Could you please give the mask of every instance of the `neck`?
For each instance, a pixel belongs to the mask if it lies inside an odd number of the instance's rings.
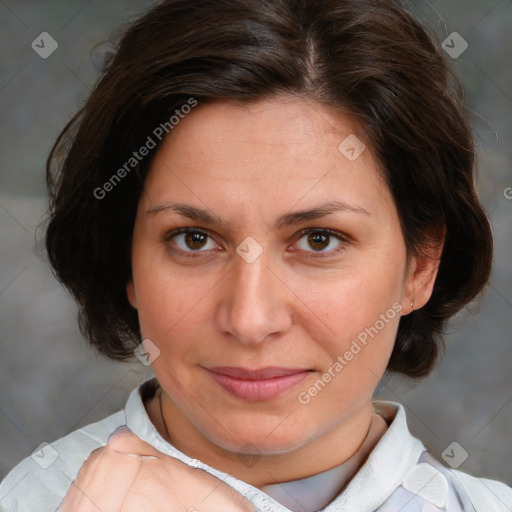
[[[373,413],[371,401],[347,421],[325,434],[289,452],[277,454],[240,454],[222,448],[204,436],[188,420],[163,391],[161,399],[163,417],[160,413],[160,407],[152,407],[153,415],[158,411],[159,421],[153,421],[162,436],[180,451],[209,465],[229,474],[258,488],[277,483],[303,479],[331,469],[351,459],[348,470],[352,473],[346,475],[347,481],[356,473],[386,430],[387,424],[381,417]]]

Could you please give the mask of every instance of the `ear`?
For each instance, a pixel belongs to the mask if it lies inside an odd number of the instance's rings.
[[[417,309],[419,309],[427,303],[431,296],[441,260],[446,234],[446,227],[444,226],[429,228],[425,233],[425,242],[420,245],[417,255],[410,258],[409,269],[405,290],[403,308],[404,314],[408,314]]]
[[[137,303],[134,285],[132,280],[131,280],[127,283],[126,290],[128,299],[133,308],[137,309]]]

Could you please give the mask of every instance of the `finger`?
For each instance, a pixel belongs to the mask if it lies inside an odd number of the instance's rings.
[[[133,457],[153,459],[159,459],[165,455],[150,444],[144,441],[131,431],[126,425],[117,429],[109,438],[106,445],[108,449],[118,453]]]
[[[157,495],[159,487],[167,490],[176,489],[172,494],[173,503],[177,505],[177,509],[192,512],[257,512],[258,508],[249,500],[236,490],[219,478],[202,469],[194,468],[172,457],[164,456],[157,464],[158,471],[153,470],[147,464],[143,469],[151,471],[151,485],[155,485],[155,492],[151,495]]]
[[[62,512],[118,512],[140,468],[141,459],[128,458],[125,454],[120,454],[102,447],[93,452],[82,466],[76,478],[71,484],[59,509]]]
[[[219,485],[205,496],[196,507],[198,512],[258,512],[259,509],[248,499],[226,483],[221,481],[221,484]],[[192,509],[190,512],[194,512]]]
[[[85,491],[77,485],[76,481],[73,481],[71,485],[59,506],[56,512],[108,512],[108,510],[104,504],[95,503],[88,495],[86,491]]]

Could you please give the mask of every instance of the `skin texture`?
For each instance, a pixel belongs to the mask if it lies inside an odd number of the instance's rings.
[[[353,454],[367,433],[372,410],[371,397],[386,368],[398,326],[399,314],[306,406],[297,401],[298,392],[308,389],[349,347],[354,338],[396,303],[402,304],[404,314],[427,303],[438,266],[434,260],[411,261],[410,268],[394,202],[380,176],[370,149],[351,162],[337,148],[350,133],[364,138],[354,121],[312,101],[289,97],[276,97],[257,104],[242,107],[228,102],[200,105],[179,124],[160,148],[146,182],[135,223],[132,253],[133,282],[126,287],[131,303],[138,311],[143,338],[149,338],[161,351],[152,368],[164,390],[164,414],[172,442],[183,452],[239,476],[255,485],[304,477],[335,466]],[[253,369],[270,366],[311,369],[311,375],[297,387],[271,401],[253,402],[234,397],[215,383],[202,366],[233,366]],[[274,224],[278,216],[331,201],[341,201],[368,214],[344,211],[277,229]],[[177,201],[208,210],[225,221],[226,226],[212,226],[180,216],[169,209],[146,213],[164,204]],[[300,233],[301,228],[331,228],[349,239],[345,243],[332,237],[318,253]],[[183,233],[165,241],[166,235],[182,227],[209,229],[212,237],[200,238],[201,244],[187,243]],[[263,248],[260,257],[248,264],[235,249],[249,236]],[[253,451],[264,456],[255,467],[247,468],[235,453]]]
[[[256,507],[226,484],[206,472],[191,468],[177,460],[163,454],[139,438],[125,427],[121,427],[110,437],[106,446],[94,451],[83,466],[59,507],[57,512],[140,512],[145,509],[154,512],[197,512],[201,511],[216,512],[257,512]]]
[[[337,466],[355,453],[368,433],[372,416],[372,396],[389,360],[401,316],[425,305],[431,294],[439,262],[436,257],[408,257],[394,202],[378,171],[378,164],[368,144],[362,154],[352,162],[337,149],[341,142],[352,133],[364,142],[364,134],[352,118],[307,99],[279,96],[246,106],[223,101],[198,106],[177,125],[158,150],[145,183],[134,226],[132,252],[132,281],[126,286],[129,300],[138,313],[143,339],[149,339],[160,352],[151,365],[162,388],[163,410],[169,438],[155,401],[146,404],[149,416],[162,435],[186,454],[256,486],[304,478]],[[298,368],[310,371],[302,382],[273,399],[254,401],[236,397],[220,386],[204,368],[213,366]],[[306,405],[298,399],[349,350],[358,335],[374,325],[394,306],[402,311],[387,321],[359,352],[352,357]],[[342,202],[351,208],[281,227],[275,224],[280,216],[334,201]],[[183,216],[164,206],[177,202],[201,208],[222,219],[223,223],[212,225]],[[249,263],[237,251],[248,236],[262,253]],[[314,236],[300,233],[304,228],[333,229],[343,238]],[[204,237],[173,233],[179,228],[196,228]],[[194,479],[187,473],[178,489],[194,488]],[[148,502],[159,503],[159,493],[154,488],[145,494]],[[91,472],[88,460],[81,471],[83,479]],[[106,461],[109,471],[120,462]],[[88,487],[102,487],[98,479]]]

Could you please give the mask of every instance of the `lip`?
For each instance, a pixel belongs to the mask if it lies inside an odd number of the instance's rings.
[[[294,369],[278,367],[269,367],[254,369],[249,369],[238,367],[203,367],[214,380],[224,389],[239,398],[249,401],[262,401],[274,399],[291,389],[308,377],[312,370],[301,368]]]

